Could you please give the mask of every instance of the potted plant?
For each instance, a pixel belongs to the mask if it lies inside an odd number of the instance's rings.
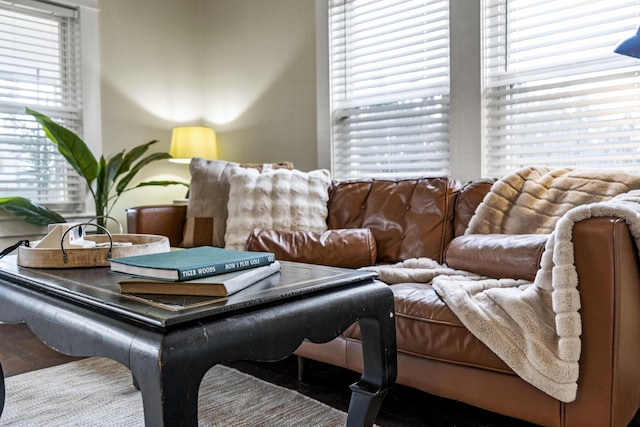
[[[95,212],[98,224],[104,226],[106,220],[118,199],[123,193],[141,187],[148,186],[189,185],[178,181],[152,181],[142,182],[134,186],[130,186],[132,180],[143,167],[155,161],[171,158],[170,154],[164,152],[152,153],[143,157],[151,145],[156,144],[155,140],[135,147],[129,151],[123,150],[107,160],[102,156],[97,160],[84,141],[71,131],[56,123],[48,117],[34,110],[27,108],[26,112],[34,117],[43,129],[46,135],[72,167],[86,182],[95,204]],[[47,208],[23,197],[14,196],[0,198],[0,209],[12,214],[27,222],[38,225],[44,225],[66,221],[62,216]]]

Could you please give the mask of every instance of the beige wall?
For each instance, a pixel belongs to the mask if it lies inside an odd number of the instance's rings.
[[[107,158],[122,150],[156,139],[155,151],[168,151],[172,127],[179,125],[201,124],[213,127],[218,135],[220,158],[238,162],[267,162],[290,160],[301,170],[317,168],[316,140],[315,0],[99,0],[100,66],[102,130],[102,152]],[[185,196],[185,186],[146,187],[125,193],[112,211],[112,215],[126,227],[126,208],[139,205],[170,203]],[[0,246],[5,247],[22,238],[38,239],[46,230],[0,214]],[[139,180],[189,180],[188,166],[159,161],[139,173]],[[110,221],[111,232],[117,230]]]
[[[215,128],[219,136],[221,157],[232,161],[269,162],[291,160],[299,169],[308,170],[316,167],[315,34],[315,0],[203,0],[202,16],[206,17],[202,32],[203,36],[204,120]]]
[[[153,139],[159,140],[155,147],[159,151],[168,151],[172,127],[177,125],[201,124],[213,127],[218,137],[220,158],[239,162],[267,162],[290,160],[300,169],[309,170],[316,167],[315,37],[315,0],[100,0],[100,41],[103,153],[107,156]],[[167,203],[184,196],[185,188],[173,186],[133,190],[122,197],[111,214],[124,223],[126,208],[133,205]],[[161,161],[142,171],[141,179],[168,179],[189,181],[188,167]]]

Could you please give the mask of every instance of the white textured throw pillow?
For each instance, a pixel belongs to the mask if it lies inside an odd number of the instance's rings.
[[[229,170],[236,168],[251,168],[258,171],[282,168],[293,169],[293,163],[285,162],[266,164],[240,164],[232,162],[215,160],[207,160],[200,158],[193,158],[190,164],[191,180],[185,226],[183,236],[182,247],[210,246],[225,247],[224,239],[226,231],[228,195],[230,186],[229,179]]]
[[[270,229],[284,231],[303,231],[322,232],[327,229],[326,221],[327,213],[328,189],[331,182],[328,170],[317,170],[306,172],[297,170],[275,169],[259,172],[251,169],[235,168],[230,171],[230,183],[227,224],[225,237],[226,249],[243,250],[247,239],[254,228]]]

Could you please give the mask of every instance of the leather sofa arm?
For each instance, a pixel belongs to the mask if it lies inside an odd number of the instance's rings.
[[[601,217],[587,219],[576,223],[573,232],[574,251],[581,303],[582,337],[582,348],[580,360],[580,374],[576,401],[565,406],[566,425],[627,425],[635,413],[640,400],[640,376],[638,328],[640,324],[640,266],[637,247],[625,221],[617,218]]]
[[[139,234],[150,234],[168,236],[171,247],[179,247],[182,241],[185,224],[187,205],[151,205],[149,206],[140,206],[127,209],[127,229],[128,233]]]
[[[455,269],[467,271],[494,278],[503,278],[522,279],[532,281],[535,277],[540,265],[541,258],[548,238],[546,234],[511,235],[507,234],[473,234],[456,237],[451,241],[445,252],[445,261],[448,266]]]
[[[246,250],[255,251],[264,251],[273,252],[278,260],[282,260],[349,268],[358,268],[375,264],[377,257],[377,249],[375,240],[372,233],[369,229],[348,229],[328,230],[322,233],[298,231],[282,231],[263,229],[254,229],[247,240]]]

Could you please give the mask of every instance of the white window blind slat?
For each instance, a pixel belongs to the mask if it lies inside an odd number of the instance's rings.
[[[416,134],[410,129],[416,126],[428,126],[432,129],[437,126],[445,127],[437,117],[432,117],[424,118],[420,111],[413,112],[408,115],[402,115],[398,113],[382,119],[377,122],[375,118],[365,122],[346,119],[341,124],[336,126],[336,132],[343,130],[348,133],[352,133],[376,130],[378,134],[388,136],[391,132],[393,135],[406,134]],[[393,132],[390,131],[395,128]]]
[[[70,18],[78,18],[78,13],[75,8],[51,2],[35,0],[0,0],[0,6],[4,5],[19,10],[21,9],[49,15]]]
[[[632,35],[637,29],[637,13],[640,1],[614,0],[607,2],[588,0],[565,2],[542,0],[485,0],[484,40],[485,80],[485,170],[488,177],[499,177],[527,165],[613,168],[630,172],[639,172],[640,138],[640,108],[636,105],[640,95],[640,61],[612,53],[619,41]]]
[[[333,174],[336,179],[363,177],[397,177],[421,175],[447,175],[449,170],[448,123],[449,99],[448,0],[329,0],[329,31]]]
[[[79,22],[77,10],[32,0],[21,0],[16,2],[0,2],[0,196],[23,196],[48,206],[62,213],[80,212],[84,209],[85,187],[83,181],[58,152],[32,117],[24,112],[26,107],[39,111],[78,134],[82,135],[82,106]]]

